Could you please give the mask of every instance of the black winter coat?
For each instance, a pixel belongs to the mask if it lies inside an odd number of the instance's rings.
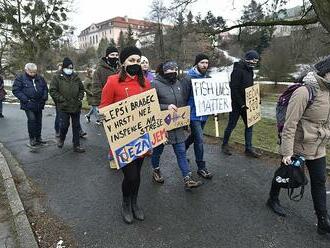
[[[47,84],[45,80],[42,76],[37,75],[33,79],[25,73],[18,75],[14,81],[12,88],[12,93],[19,99],[20,103],[21,109],[25,110],[29,110],[37,112],[43,110],[45,103],[48,99],[48,89]]]
[[[244,105],[246,105],[245,100],[245,89],[251,86],[253,86],[253,82],[254,74],[253,69],[247,66],[247,65],[244,61],[234,62],[233,72],[231,74],[230,89],[231,87],[232,108],[240,108]]]

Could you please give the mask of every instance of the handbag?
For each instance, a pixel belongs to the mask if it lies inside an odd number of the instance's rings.
[[[302,163],[300,160],[298,167],[296,161],[301,157],[297,156],[293,156],[292,159],[292,163],[288,165],[285,165],[282,161],[280,167],[276,170],[274,174],[273,183],[280,187],[280,188],[284,188],[288,189],[288,193],[289,199],[295,201],[299,201],[302,199],[304,192],[304,187],[308,184],[308,180],[305,174],[305,164],[304,159]],[[294,190],[300,188],[300,192],[299,193],[294,195]]]

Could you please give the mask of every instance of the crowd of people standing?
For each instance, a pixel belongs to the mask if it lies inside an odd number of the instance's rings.
[[[50,83],[49,92],[56,106],[55,132],[58,148],[63,148],[70,123],[72,127],[72,140],[74,152],[82,153],[86,150],[81,146],[80,139],[83,133],[80,123],[82,101],[86,92],[88,103],[91,107],[85,118],[88,123],[94,114],[96,124],[101,125],[103,117],[99,113],[98,109],[153,88],[156,90],[161,110],[177,111],[179,107],[190,106],[191,111],[190,122],[190,134],[183,127],[168,131],[168,140],[167,144],[172,146],[183,180],[184,188],[190,190],[203,184],[201,180],[193,178],[191,170],[191,163],[187,158],[187,150],[193,146],[198,175],[203,179],[208,180],[212,179],[213,175],[208,169],[207,160],[204,156],[203,132],[208,116],[197,116],[192,86],[192,79],[199,79],[208,78],[209,58],[206,54],[197,54],[193,65],[183,78],[179,80],[177,63],[172,60],[163,61],[157,68],[155,75],[151,72],[148,60],[137,47],[126,47],[119,52],[116,47],[109,47],[98,63],[94,72],[88,68],[84,84],[75,71],[73,61],[69,58],[65,58]],[[280,150],[283,157],[282,162],[288,166],[291,162],[292,155],[301,155],[305,157],[311,180],[311,188],[314,207],[318,220],[318,230],[320,234],[330,233],[330,220],[327,212],[325,182],[326,184],[326,145],[330,138],[330,56],[315,64],[314,69],[302,78],[303,85],[310,85],[314,88],[315,99],[312,105],[308,107],[309,93],[306,87],[302,87],[294,92],[288,106]],[[252,50],[245,53],[242,59],[234,64],[230,82],[232,106],[222,144],[222,152],[226,155],[233,155],[229,145],[230,136],[240,116],[245,124],[245,155],[258,159],[261,155],[252,145],[253,127],[248,127],[247,122],[245,95],[245,89],[254,84],[254,74],[253,70],[259,61],[260,57],[256,51]],[[48,97],[48,87],[44,78],[37,73],[37,66],[31,62],[25,65],[25,72],[17,76],[14,82],[12,90],[14,95],[19,99],[21,108],[26,112],[30,146],[38,146],[45,143],[41,136],[42,124],[42,112]],[[153,149],[152,153],[138,158],[121,169],[123,173],[122,190],[122,216],[124,221],[130,224],[135,219],[142,221],[145,217],[144,212],[138,203],[138,196],[141,177],[141,167],[146,156],[151,156],[152,178],[154,182],[162,184],[165,180],[162,173],[160,160],[165,145],[161,145]],[[284,217],[286,214],[278,199],[280,190],[276,185],[272,184],[267,205],[274,213]],[[0,117],[2,117],[2,104],[5,94],[2,77],[0,79]]]

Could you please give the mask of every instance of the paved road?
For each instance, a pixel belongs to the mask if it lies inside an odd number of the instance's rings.
[[[215,175],[212,181],[206,181],[203,186],[192,192],[185,192],[173,153],[170,148],[166,149],[161,161],[166,183],[162,186],[154,184],[151,179],[150,161],[145,161],[142,173],[142,181],[140,193],[140,201],[146,211],[146,221],[128,225],[123,223],[119,214],[121,197],[120,189],[122,177],[121,172],[109,170],[106,160],[107,146],[104,134],[100,127],[93,124],[87,124],[82,120],[83,126],[90,136],[82,143],[87,150],[86,154],[77,154],[72,152],[70,131],[66,144],[62,150],[53,145],[45,148],[38,153],[30,153],[26,146],[27,141],[26,118],[23,112],[18,110],[18,105],[5,105],[4,110],[6,118],[0,121],[0,140],[18,159],[26,173],[47,194],[47,204],[53,212],[72,227],[81,247],[136,247],[153,248],[162,247],[167,248],[188,247],[197,248],[240,247],[269,248],[292,247],[330,247],[330,236],[317,236],[310,193],[308,188],[302,201],[298,203],[289,202],[284,191],[281,198],[290,216],[284,219],[273,215],[265,206],[271,177],[275,168],[273,160],[269,159],[262,160],[250,159],[241,154],[225,157],[221,154],[218,146],[206,145],[206,157],[209,168]],[[44,114],[44,125],[43,134],[45,139],[53,139],[53,132],[54,109],[45,109]],[[192,150],[189,154],[192,159]]]

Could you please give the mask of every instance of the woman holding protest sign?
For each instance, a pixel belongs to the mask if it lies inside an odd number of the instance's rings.
[[[120,56],[121,68],[119,74],[109,76],[105,85],[102,91],[101,102],[99,107],[101,108],[122,100],[128,97],[141,93],[150,89],[151,88],[150,83],[146,78],[144,78],[140,63],[141,63],[141,51],[135,47],[126,47],[121,51]],[[133,218],[140,220],[144,220],[144,214],[142,209],[137,204],[137,200],[140,183],[140,172],[144,158],[141,157],[128,164],[121,169],[124,175],[122,186],[123,199],[122,206],[122,215],[125,222],[129,224],[133,222]]]
[[[161,110],[177,111],[178,108],[186,106],[186,101],[187,97],[184,92],[177,78],[178,67],[176,62],[172,61],[167,61],[160,65],[157,69],[158,74],[151,84],[156,89],[160,105]],[[172,145],[177,158],[178,164],[184,179],[184,183],[186,190],[200,186],[202,182],[193,180],[187,159],[186,154],[185,141],[187,137],[186,137],[183,126],[167,132],[168,134],[168,143]],[[153,175],[153,181],[163,184],[164,180],[160,172],[160,157],[164,149],[164,145],[162,144],[154,148],[152,157]]]

